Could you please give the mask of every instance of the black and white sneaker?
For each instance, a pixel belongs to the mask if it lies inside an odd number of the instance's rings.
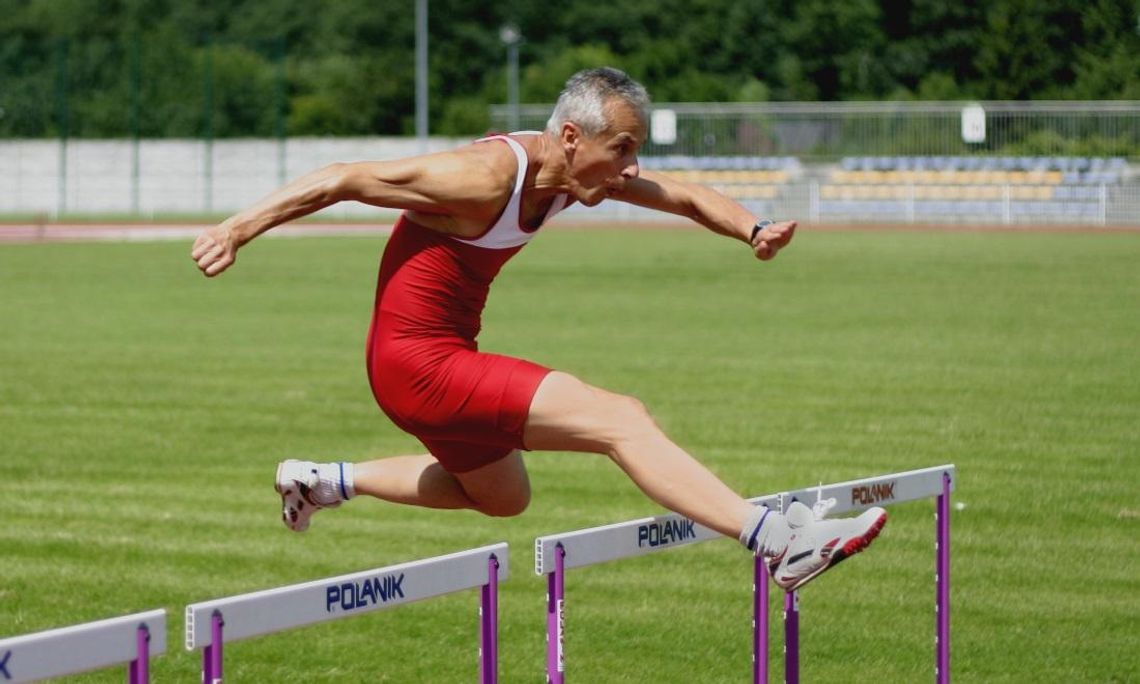
[[[314,494],[320,483],[318,464],[309,461],[287,460],[279,463],[276,474],[275,489],[280,494],[282,502],[282,520],[292,531],[303,532],[308,528],[311,516],[323,508],[333,508],[340,505],[340,501],[325,503],[318,502]]]
[[[816,511],[797,501],[790,505],[785,515],[791,531],[788,546],[781,552],[767,561],[772,576],[777,585],[789,592],[797,590],[819,575],[848,557],[865,549],[878,535],[887,520],[886,510],[878,507],[869,508],[857,517],[829,520],[823,518],[827,507],[817,507]]]

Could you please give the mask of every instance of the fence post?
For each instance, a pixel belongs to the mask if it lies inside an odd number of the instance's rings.
[[[55,215],[58,218],[67,212],[68,147],[70,117],[69,102],[69,40],[61,39],[58,44],[57,51],[57,77],[56,88],[58,124],[59,130],[58,197]]]
[[[208,35],[206,39],[204,59],[204,80],[203,129],[204,157],[203,180],[204,191],[203,198],[203,210],[208,213],[212,211],[213,205],[213,179],[214,95],[213,37]]]
[[[809,186],[809,218],[812,223],[818,223],[820,214],[819,191],[819,184],[816,179],[812,179]]]
[[[130,112],[131,144],[131,211],[137,217],[140,212],[140,144],[141,90],[141,48],[139,35],[135,34],[131,37],[129,102]]]

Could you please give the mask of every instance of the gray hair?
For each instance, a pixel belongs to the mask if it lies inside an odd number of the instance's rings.
[[[622,71],[611,66],[579,71],[568,80],[546,125],[546,131],[557,134],[565,122],[572,122],[578,125],[588,137],[605,131],[609,123],[605,110],[606,103],[613,98],[620,98],[634,107],[643,120],[647,120],[647,110],[649,103],[649,96],[645,88]]]

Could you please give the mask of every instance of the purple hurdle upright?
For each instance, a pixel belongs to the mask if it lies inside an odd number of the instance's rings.
[[[937,498],[936,509],[936,663],[935,675],[938,684],[949,684],[950,678],[950,494],[953,484],[952,480],[953,468],[943,473],[943,491]]]
[[[497,655],[498,617],[497,613],[498,601],[498,573],[500,564],[498,557],[494,554],[490,554],[487,563],[487,583],[482,586],[481,595],[480,618],[481,622],[480,637],[480,684],[494,684],[497,680]]]
[[[799,601],[797,592],[786,592],[784,599],[784,622],[785,642],[784,646],[785,660],[785,684],[799,684]]]
[[[202,684],[221,684],[223,680],[223,646],[227,642],[366,613],[469,589],[480,587],[479,678],[480,684],[495,684],[497,680],[497,585],[508,576],[508,546],[502,543],[447,555],[189,605],[186,609],[186,650],[203,649]]]
[[[136,658],[130,662],[128,669],[128,684],[147,684],[149,680],[149,660],[151,635],[149,627],[141,623],[136,630]]]
[[[565,550],[561,544],[555,544],[554,571],[548,574],[547,608],[547,681],[551,684],[563,684],[564,661],[563,656],[563,633],[564,571]]]
[[[769,575],[765,559],[760,556],[755,556],[753,563],[753,678],[754,684],[768,684],[768,647]]]
[[[166,632],[166,611],[160,609],[101,621],[85,623],[16,637],[0,639],[0,681],[7,683],[29,682],[105,668],[127,662],[127,684],[147,684],[149,680],[149,657],[165,652]]]

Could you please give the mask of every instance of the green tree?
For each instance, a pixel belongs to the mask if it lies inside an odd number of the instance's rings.
[[[1074,48],[1076,59],[1074,69],[1076,78],[1072,90],[1073,97],[1088,99],[1119,99],[1140,100],[1140,5],[1126,0],[1093,0],[1082,12],[1082,28],[1087,39]]]
[[[1066,89],[1075,81],[1073,42],[1081,38],[1081,11],[1078,4],[1064,0],[1004,0],[990,6],[986,15],[987,29],[980,37],[976,62],[984,87],[982,95],[991,99],[1009,99],[1062,98]]]

